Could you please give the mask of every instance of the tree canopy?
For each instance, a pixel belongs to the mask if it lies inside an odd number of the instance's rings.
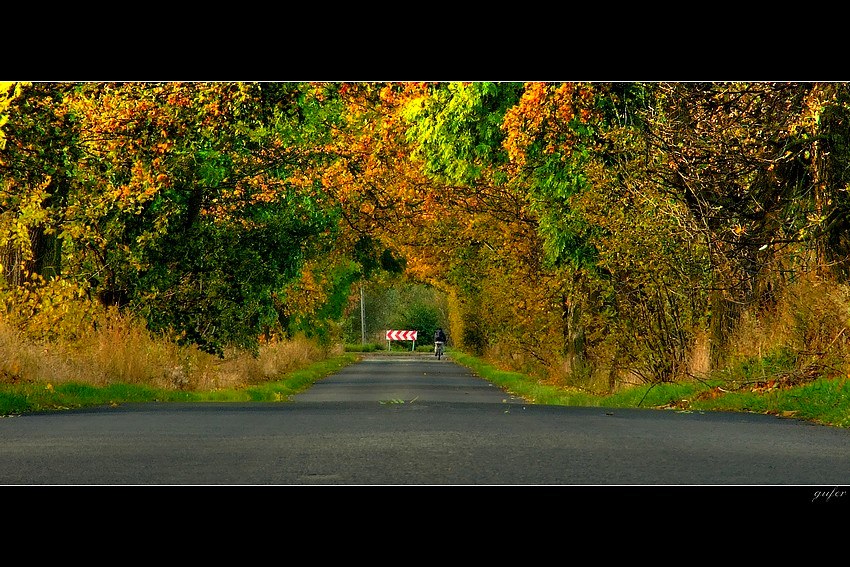
[[[7,313],[26,305],[31,315],[67,300],[130,310],[151,327],[218,354],[228,346],[252,349],[264,338],[304,333],[332,341],[360,284],[393,274],[437,288],[448,296],[450,332],[458,346],[516,367],[583,378],[605,375],[611,388],[626,375],[653,382],[681,378],[704,336],[709,336],[713,364],[720,364],[743,313],[771,308],[789,283],[807,273],[842,285],[848,277],[849,88],[844,83],[460,83],[128,83],[7,83],[0,85],[0,266]]]

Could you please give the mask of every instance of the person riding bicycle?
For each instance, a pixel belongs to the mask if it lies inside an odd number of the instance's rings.
[[[437,328],[434,335],[434,339],[435,343],[440,342],[445,343],[447,339],[445,334],[442,328]]]
[[[447,339],[445,334],[442,328],[437,328],[434,335],[435,353],[436,356],[440,356],[442,348],[445,344]]]

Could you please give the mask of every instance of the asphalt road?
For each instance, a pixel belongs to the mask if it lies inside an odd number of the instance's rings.
[[[850,503],[846,488],[850,483],[850,431],[765,415],[657,410],[538,406],[513,397],[446,358],[385,357],[361,361],[319,382],[287,403],[126,404],[121,406],[0,418],[0,485],[252,485],[457,486],[799,486],[816,500],[832,489],[831,499]]]

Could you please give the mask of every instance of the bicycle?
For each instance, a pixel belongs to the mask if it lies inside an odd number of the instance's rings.
[[[441,359],[444,351],[444,343],[440,341],[435,341],[435,355],[439,361]]]

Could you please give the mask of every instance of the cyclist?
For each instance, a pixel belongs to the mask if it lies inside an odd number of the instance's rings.
[[[439,359],[442,355],[443,347],[447,341],[446,336],[442,328],[437,328],[434,334],[435,354]]]

